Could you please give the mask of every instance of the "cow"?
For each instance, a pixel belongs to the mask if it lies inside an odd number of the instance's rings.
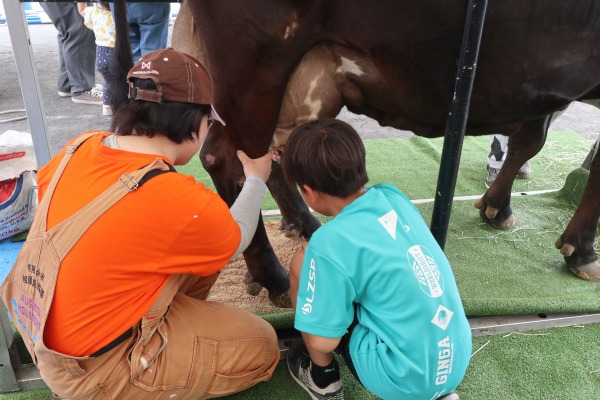
[[[209,71],[214,85],[213,104],[225,124],[212,127],[200,153],[202,165],[209,172],[220,196],[231,205],[244,184],[243,170],[234,153],[239,148],[256,158],[270,147],[281,148],[292,128],[304,120],[336,116],[343,106],[352,112],[370,117],[381,125],[409,131],[428,138],[443,136],[450,106],[468,1],[340,0],[250,0],[237,2],[202,0],[182,4],[173,35],[173,44],[196,56]],[[512,183],[520,166],[538,152],[544,144],[552,113],[567,108],[572,101],[600,99],[600,0],[580,0],[576,4],[551,0],[489,0],[466,129],[468,135],[499,133],[509,136],[509,154],[497,178],[476,205],[483,220],[498,228],[508,228],[516,223],[509,204]],[[571,271],[582,279],[600,281],[600,265],[593,245],[600,212],[600,160],[597,156],[591,164],[588,184],[578,207],[556,244]],[[246,280],[255,293],[263,285],[269,292],[269,299],[277,305],[287,306],[288,277],[269,244],[264,225],[260,225],[244,256],[248,269]],[[309,238],[319,225],[296,189],[285,182],[279,165],[275,162],[267,185],[282,211],[282,228]],[[115,15],[118,38],[116,47],[122,46],[119,31],[123,18]],[[122,0],[114,2],[117,14]],[[121,73],[127,70],[121,62]]]

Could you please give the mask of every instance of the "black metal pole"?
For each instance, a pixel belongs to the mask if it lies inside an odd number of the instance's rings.
[[[461,153],[468,115],[479,50],[487,6],[487,0],[469,0],[467,5],[464,34],[459,58],[454,90],[446,127],[445,135],[431,224],[431,232],[443,250],[445,244]]]

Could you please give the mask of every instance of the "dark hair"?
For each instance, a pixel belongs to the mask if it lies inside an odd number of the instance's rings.
[[[114,114],[111,126],[111,130],[125,136],[131,135],[134,129],[137,135],[151,137],[157,133],[165,136],[178,145],[187,140],[193,140],[199,129],[203,117],[210,114],[210,105],[202,105],[187,103],[166,102],[158,103],[147,101],[129,99],[118,106]],[[156,89],[156,83],[149,79],[139,79],[134,81],[134,86],[145,89]]]
[[[339,197],[346,197],[356,192],[368,182],[368,178],[365,164],[365,149],[362,141],[358,134],[351,126],[344,122],[336,119],[324,119],[308,122],[296,128],[290,135],[282,156],[282,167],[287,181],[292,185],[297,184],[302,191],[305,184],[311,188],[320,192]]]

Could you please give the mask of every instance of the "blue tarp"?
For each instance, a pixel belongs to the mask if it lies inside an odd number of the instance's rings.
[[[24,241],[16,242],[12,242],[10,238],[0,241],[0,283],[3,282],[13,265],[16,260],[18,254],[24,243]]]

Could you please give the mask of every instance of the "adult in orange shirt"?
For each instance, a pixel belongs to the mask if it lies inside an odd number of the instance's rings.
[[[129,71],[130,99],[116,110],[114,117],[118,133],[96,132],[87,139],[77,138],[38,172],[40,205],[22,257],[41,252],[41,259],[17,262],[2,294],[47,385],[61,398],[189,399],[215,397],[240,391],[270,377],[280,357],[274,329],[260,317],[233,307],[205,300],[222,267],[247,247],[255,231],[271,165],[270,154],[254,160],[238,151],[246,177],[243,190],[230,210],[221,198],[191,177],[167,170],[168,165],[184,165],[197,153],[206,136],[210,119],[219,118],[211,107],[212,83],[200,63],[185,54],[169,49],[148,53]],[[52,250],[31,250],[38,234],[53,241]],[[149,168],[163,172],[151,178],[140,179]],[[119,193],[116,201],[110,193]]]

